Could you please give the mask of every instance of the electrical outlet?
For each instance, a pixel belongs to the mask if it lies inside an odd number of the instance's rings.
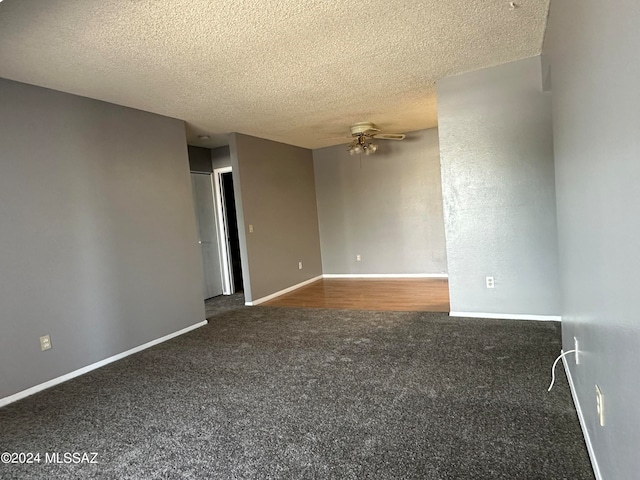
[[[356,256],[356,261],[360,262],[361,260],[361,256],[362,255],[358,254]]]
[[[576,365],[580,364],[579,363],[579,343],[577,337],[574,336],[574,344],[575,354],[574,356]]]
[[[299,270],[302,270],[303,268],[303,263],[301,260],[299,263],[298,261],[298,266]]]
[[[603,400],[604,400],[602,392],[597,384],[595,385],[596,393],[596,404],[599,422],[600,426],[604,426],[605,425],[604,414],[604,405]]]
[[[41,336],[40,339],[41,351],[45,351],[46,350],[51,349],[51,344],[50,335],[46,334],[48,335]]]
[[[252,224],[249,224],[249,233],[253,233],[254,232],[254,228]]]
[[[491,289],[492,289],[496,286],[495,285],[494,277],[488,276],[486,278],[486,288]]]

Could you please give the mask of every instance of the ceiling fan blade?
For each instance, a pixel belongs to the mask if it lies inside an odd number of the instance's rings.
[[[381,133],[372,135],[372,136],[377,139],[394,140],[402,140],[405,138],[405,134],[393,134]]]

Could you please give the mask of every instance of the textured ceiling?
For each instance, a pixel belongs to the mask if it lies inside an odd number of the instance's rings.
[[[387,132],[404,132],[433,127],[437,124],[435,81],[443,77],[540,54],[549,0],[518,0],[516,9],[504,0],[366,0],[230,0],[4,0],[0,5],[0,76],[186,120],[189,144],[213,147],[223,142],[227,132],[239,132],[309,148],[315,148],[348,142],[349,126],[357,121],[372,121]],[[213,137],[207,142],[196,138],[204,133]]]

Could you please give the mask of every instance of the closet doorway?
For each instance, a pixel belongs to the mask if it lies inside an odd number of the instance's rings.
[[[191,177],[198,232],[198,242],[200,246],[203,266],[203,294],[205,300],[220,295],[229,295],[243,290],[243,285],[236,211],[232,172],[231,166],[217,169],[212,173],[192,173]]]
[[[238,227],[233,180],[232,167],[215,168],[212,177],[214,188],[218,228],[220,243],[220,251],[222,270],[223,294],[229,295],[243,290],[243,284]]]

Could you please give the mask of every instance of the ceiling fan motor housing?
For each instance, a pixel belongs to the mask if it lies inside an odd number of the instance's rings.
[[[351,126],[351,134],[354,139],[349,146],[348,150],[351,155],[358,154],[363,152],[367,155],[374,153],[378,149],[378,145],[372,142],[373,139],[398,140],[401,140],[405,138],[405,134],[391,134],[379,133],[380,129],[376,127],[373,123],[367,122],[360,122]]]
[[[351,126],[351,136],[367,135],[371,136],[380,131],[380,129],[376,127],[373,123],[367,122],[360,122]]]

